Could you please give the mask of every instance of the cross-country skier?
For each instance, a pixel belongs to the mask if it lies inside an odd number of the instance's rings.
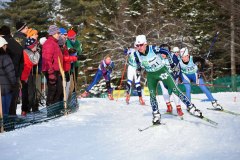
[[[130,99],[131,90],[131,86],[133,81],[134,80],[137,91],[139,97],[139,101],[141,105],[145,105],[145,103],[143,99],[142,98],[142,90],[140,82],[141,76],[139,72],[137,74],[137,64],[135,60],[134,54],[135,50],[134,48],[129,48],[123,51],[129,56],[128,58],[128,62],[127,79],[127,87],[126,102],[129,103]]]
[[[187,48],[182,48],[180,51],[181,59],[180,64],[182,72],[183,73],[182,76],[183,83],[185,87],[186,91],[186,95],[191,101],[191,82],[192,82],[199,86],[201,90],[205,93],[208,98],[212,103],[212,106],[216,109],[221,109],[222,111],[222,107],[218,104],[216,99],[214,98],[213,97],[211,93],[205,85],[204,81],[201,75],[200,68],[199,69],[197,63],[202,66],[205,64],[203,63],[210,63],[203,59],[204,58],[190,56],[189,51]]]
[[[171,67],[168,59],[166,55],[162,53],[161,55],[163,60],[163,62],[168,69],[169,73],[171,73],[174,79],[176,84],[178,84],[179,75],[180,69],[178,64],[176,65],[175,66],[175,71],[173,71]],[[159,82],[159,83],[161,87],[164,100],[165,100],[167,107],[167,113],[172,113],[172,106],[170,100],[170,96],[172,92],[171,90],[168,90],[168,87],[164,85],[162,81]],[[172,94],[174,101],[176,105],[177,113],[179,116],[183,116],[183,113],[181,107],[181,102],[179,97],[174,94]],[[170,46],[166,44],[163,44],[159,47],[162,48],[167,49],[169,52],[171,49],[171,47]],[[174,53],[170,56],[172,56],[172,58],[176,58],[174,54]],[[177,63],[179,62],[177,58]],[[174,49],[176,50],[175,46]],[[178,68],[178,69],[176,68],[177,66]],[[170,95],[169,93],[170,91]],[[179,49],[178,50],[179,52]]]
[[[93,86],[97,83],[98,83],[102,76],[103,76],[106,81],[106,85],[108,92],[108,96],[109,100],[114,100],[113,96],[112,95],[112,90],[110,82],[111,80],[110,75],[112,72],[113,67],[114,69],[114,63],[111,59],[111,57],[110,55],[106,55],[99,65],[97,73],[96,73],[92,82],[87,88],[84,92],[85,93],[82,93],[80,97],[87,97],[89,94],[89,92]]]
[[[146,36],[144,35],[138,35],[136,38],[136,42],[135,43],[138,51],[134,52],[134,53],[138,67],[138,71],[140,71],[142,66],[144,67],[147,73],[148,88],[150,93],[150,101],[152,108],[153,119],[152,121],[153,125],[160,124],[161,116],[159,112],[158,105],[158,103],[156,99],[156,90],[158,82],[161,81],[179,97],[187,107],[187,111],[196,116],[202,116],[202,114],[200,110],[198,110],[180,90],[175,83],[173,78],[170,73],[169,73],[167,68],[162,61],[162,60],[159,55],[162,53],[167,55],[167,56],[171,58],[171,54],[170,51],[164,49],[156,46],[148,45],[147,43]],[[173,65],[172,61],[170,64]]]

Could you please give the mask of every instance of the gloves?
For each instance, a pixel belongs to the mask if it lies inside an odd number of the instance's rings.
[[[137,79],[141,74],[141,69],[137,69],[136,71]]]
[[[107,71],[112,71],[112,67],[109,65],[105,67]]]
[[[176,66],[172,68],[172,71],[175,72],[179,72],[180,70],[181,69],[177,66]]]
[[[53,85],[56,84],[57,80],[57,78],[55,74],[54,70],[50,69],[48,71],[48,75],[49,83]]]
[[[70,55],[72,55],[76,53],[78,51],[76,49],[72,48],[71,47],[68,51]]]

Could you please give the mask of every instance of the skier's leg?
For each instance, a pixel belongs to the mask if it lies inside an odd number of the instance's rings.
[[[191,87],[190,80],[188,76],[184,74],[182,74],[182,81],[185,87],[186,92],[186,96],[187,96],[190,101],[191,99]]]
[[[86,91],[89,92],[93,86],[99,82],[102,76],[102,74],[101,70],[98,70],[94,77],[94,78],[91,84],[87,87]]]
[[[159,83],[161,87],[164,100],[167,106],[167,111],[165,112],[172,113],[172,106],[170,102],[170,97],[167,87],[166,89],[166,85],[165,87],[162,81],[159,82]]]

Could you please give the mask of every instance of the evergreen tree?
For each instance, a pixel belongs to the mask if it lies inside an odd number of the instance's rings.
[[[19,0],[15,1],[7,2],[8,6],[8,7],[1,11],[2,13],[0,18],[5,20],[5,22],[9,22],[9,25],[15,28],[15,23],[18,21],[22,21],[27,22],[29,26],[35,28],[39,30],[46,29],[49,25],[51,16],[48,14],[52,9],[52,1],[46,0]]]

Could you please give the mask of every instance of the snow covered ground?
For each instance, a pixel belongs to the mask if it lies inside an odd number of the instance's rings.
[[[144,128],[151,124],[152,117],[149,102],[149,97],[145,97],[147,106],[138,105],[138,97],[131,97],[131,105],[126,105],[123,98],[116,101],[108,101],[107,99],[93,98],[80,99],[80,108],[78,112],[49,122],[31,126],[10,132],[0,133],[0,159],[3,160],[67,160],[158,160],[208,160],[238,160],[240,156],[240,116],[236,116],[225,113],[207,110],[206,108],[211,106],[210,102],[202,102],[206,97],[202,94],[192,95],[194,104],[203,111],[204,115],[219,123],[217,128],[204,121],[189,115],[184,108],[184,120],[181,120],[177,117],[162,114],[162,120],[166,125],[151,128],[142,132],[138,132],[138,128]],[[213,95],[226,109],[240,113],[240,93],[217,93]],[[164,113],[166,109],[162,96],[159,96],[160,104],[159,104],[161,113]]]

